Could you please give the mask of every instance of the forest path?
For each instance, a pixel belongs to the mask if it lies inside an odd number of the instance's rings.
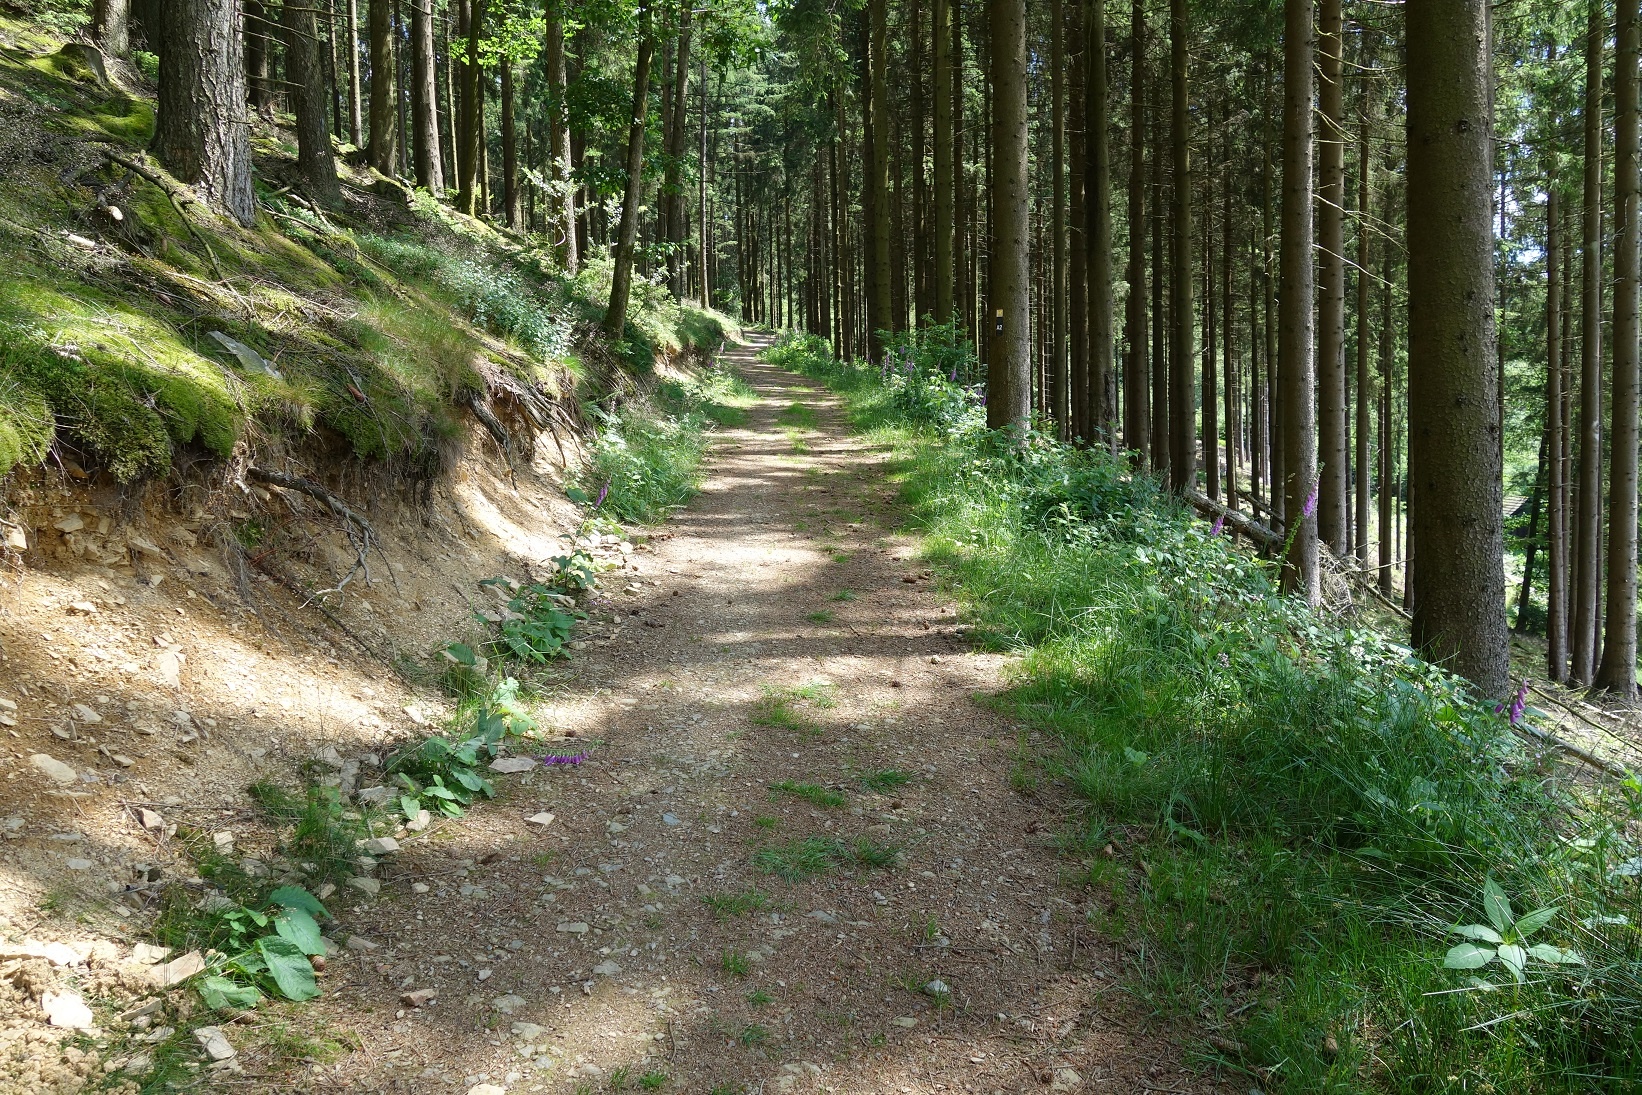
[[[1209,1091],[1208,1079],[1183,1071],[1165,1031],[1143,1029],[1132,1001],[1117,988],[1113,947],[1085,928],[1089,891],[1059,884],[1068,863],[1050,847],[1059,807],[1042,792],[1027,798],[1010,787],[1020,727],[974,698],[998,690],[1005,658],[965,650],[953,606],[930,585],[898,523],[884,455],[848,432],[838,399],[756,359],[758,343],[727,354],[760,397],[742,425],[720,431],[700,496],[662,527],[638,562],[638,587],[614,595],[622,626],[579,659],[580,678],[546,711],[545,724],[595,743],[585,764],[504,777],[500,800],[402,850],[381,901],[348,917],[379,949],[334,963],[321,1021],[355,1033],[365,1050],[312,1070],[311,1080],[345,1090],[563,1092],[655,1089],[680,1092]],[[808,850],[819,873],[791,882],[767,871],[766,857]],[[875,869],[842,852],[862,841],[901,849],[896,863]],[[782,781],[811,786],[811,798],[771,788]],[[418,1008],[403,996],[434,989],[438,999]],[[545,829],[524,820],[544,809],[557,816]],[[925,990],[935,980],[950,989],[944,1001]]]

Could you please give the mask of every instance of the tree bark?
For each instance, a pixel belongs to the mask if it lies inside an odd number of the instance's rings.
[[[1313,205],[1314,121],[1312,112],[1314,35],[1312,0],[1285,0],[1283,123],[1283,156],[1279,304],[1279,369],[1281,394],[1284,510],[1290,546],[1283,563],[1282,584],[1285,591],[1301,593],[1311,605],[1320,599],[1315,511],[1316,491],[1314,318]]]
[[[571,179],[572,174],[564,38],[564,29],[558,1],[549,0],[544,37],[544,62],[547,85],[547,122],[554,191],[549,206],[552,225],[549,235],[556,237],[555,249],[567,273],[575,274],[580,266],[575,220],[575,191]]]
[[[1170,442],[1170,484],[1177,493],[1194,486],[1196,475],[1196,387],[1194,381],[1194,287],[1192,245],[1193,230],[1188,87],[1188,37],[1190,20],[1188,0],[1170,0],[1171,68],[1171,143],[1173,199],[1170,263]]]
[[[881,361],[885,350],[884,337],[898,327],[894,319],[893,288],[889,138],[890,129],[887,86],[887,0],[867,0],[870,41],[868,51],[868,98],[867,111],[870,128],[868,136],[871,151],[869,171],[863,181],[874,197],[868,226],[872,276],[869,282],[868,319],[869,359],[874,362]]]
[[[393,62],[392,39],[392,0],[369,0],[368,27],[370,66],[368,159],[371,166],[384,175],[395,175],[395,141],[396,83]]]
[[[1131,80],[1130,171],[1128,183],[1128,207],[1129,251],[1127,275],[1126,328],[1127,353],[1124,368],[1124,444],[1142,464],[1149,464],[1151,412],[1148,371],[1148,319],[1149,301],[1146,259],[1146,230],[1148,210],[1146,204],[1147,170],[1145,141],[1146,125],[1146,18],[1143,0],[1133,0],[1131,7]]]
[[[626,178],[617,243],[613,255],[612,287],[603,325],[606,334],[615,339],[623,338],[631,288],[632,265],[642,188],[643,150],[648,111],[649,77],[654,48],[649,6],[640,10],[638,50],[635,67],[634,86],[625,164]]]
[[[270,108],[272,101],[270,81],[271,69],[269,44],[273,27],[268,18],[265,5],[259,0],[244,0],[242,7],[245,37],[244,59],[249,103],[254,110],[260,112]]]
[[[1564,417],[1562,304],[1560,268],[1566,262],[1561,230],[1560,185],[1553,171],[1547,182],[1546,312],[1547,352],[1546,396],[1547,431],[1549,436],[1548,479],[1548,502],[1547,663],[1548,678],[1559,683],[1567,678],[1567,494],[1565,452],[1567,423]]]
[[[693,16],[690,3],[681,4],[679,37],[677,42],[674,83],[671,89],[669,136],[664,198],[667,209],[667,242],[672,245],[667,260],[669,283],[676,299],[683,299],[685,294],[684,275],[687,264],[685,252],[685,204],[682,179],[682,170],[687,124],[688,83],[689,61],[692,45]]]
[[[952,322],[955,305],[956,257],[954,252],[955,206],[953,89],[952,70],[952,6],[955,0],[934,0],[933,22],[934,56],[933,241],[934,319],[939,325]]]
[[[177,179],[198,189],[209,203],[247,227],[255,220],[248,127],[245,118],[246,92],[240,10],[236,0],[169,0],[160,9],[160,34],[166,48],[161,51],[156,123],[152,147],[159,160]]]
[[[503,208],[505,222],[509,228],[518,229],[520,220],[520,201],[518,183],[517,152],[517,135],[514,78],[511,62],[505,58],[500,63],[501,89],[501,114],[503,166]]]
[[[1594,684],[1624,698],[1636,697],[1636,641],[1638,514],[1638,386],[1642,363],[1642,295],[1638,291],[1642,268],[1642,140],[1638,112],[1638,68],[1639,34],[1637,0],[1618,0],[1614,92],[1616,105],[1615,284],[1609,492],[1610,496],[1606,612],[1603,655]]]
[[[1029,162],[1025,0],[987,0],[992,95],[991,238],[988,286],[991,302],[991,333],[988,358],[987,423],[989,428],[1019,430],[1028,426],[1031,393],[1030,350]]]
[[[434,42],[434,0],[409,0],[411,11],[412,67],[411,93],[413,150],[417,183],[438,197],[444,189],[443,168],[437,119],[436,66]]]
[[[1087,233],[1089,384],[1092,407],[1090,437],[1111,445],[1116,441],[1116,390],[1114,368],[1112,265],[1112,233],[1110,203],[1110,149],[1108,133],[1108,75],[1105,28],[1105,0],[1092,0],[1086,20],[1086,47],[1088,73],[1086,106],[1088,163],[1085,199],[1089,208]]]
[[[125,57],[130,51],[130,0],[95,0],[93,7],[92,26],[92,38],[105,54],[116,57]]]
[[[1341,0],[1320,0],[1318,15],[1320,133],[1317,139],[1318,180],[1317,227],[1318,271],[1316,373],[1318,417],[1318,536],[1337,554],[1344,554],[1346,543],[1347,427],[1344,346],[1345,286],[1344,225],[1343,33]]]
[[[1414,480],[1411,529],[1419,554],[1414,570],[1413,645],[1427,657],[1471,681],[1482,697],[1501,697],[1509,688],[1509,653],[1503,572],[1503,540],[1493,276],[1491,51],[1486,0],[1411,0],[1406,4],[1408,64],[1407,129],[1410,474]]]
[[[1080,0],[1072,6],[1070,24],[1066,29],[1069,39],[1080,46],[1071,53],[1067,114],[1067,153],[1070,166],[1068,185],[1068,214],[1067,363],[1068,383],[1057,387],[1056,419],[1076,424],[1078,412],[1074,404],[1080,376],[1086,389],[1090,378],[1090,278],[1089,253],[1091,204],[1088,141],[1093,134],[1089,118],[1090,52],[1084,39],[1092,4]]]
[[[1599,586],[1602,419],[1602,257],[1601,253],[1602,139],[1602,56],[1607,28],[1601,0],[1589,0],[1586,39],[1586,84],[1584,114],[1584,201],[1582,213],[1582,344],[1580,398],[1581,402],[1575,555],[1573,561],[1575,605],[1570,678],[1577,684],[1592,684],[1595,668]]]
[[[1358,220],[1356,246],[1356,353],[1354,487],[1355,515],[1352,541],[1359,566],[1366,566],[1370,507],[1370,396],[1372,385],[1370,366],[1370,270],[1373,262],[1370,230],[1373,194],[1373,172],[1370,141],[1373,126],[1378,119],[1378,91],[1364,87],[1357,145],[1358,190]]]
[[[340,192],[327,120],[326,85],[317,18],[311,6],[298,0],[286,0],[282,8],[281,23],[285,40],[285,70],[295,115],[299,154],[298,167],[313,199],[322,205],[331,206],[340,202]]]
[[[1044,301],[1050,348],[1047,371],[1052,391],[1045,400],[1061,440],[1090,437],[1085,408],[1087,373],[1073,379],[1068,372],[1068,267],[1069,253],[1066,160],[1066,14],[1063,0],[1050,0],[1050,163],[1051,171],[1050,282],[1048,299]]]

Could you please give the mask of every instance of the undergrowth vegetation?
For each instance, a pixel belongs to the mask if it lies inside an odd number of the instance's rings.
[[[1063,781],[1083,802],[1082,820],[1065,838],[1069,883],[1099,892],[1094,926],[1125,945],[1127,988],[1157,1015],[1189,1017],[1206,1028],[1199,1060],[1276,1091],[1630,1091],[1642,1082],[1641,784],[1581,785],[1521,743],[1489,697],[1471,698],[1461,683],[1370,626],[1318,614],[1278,594],[1270,566],[1212,531],[1119,457],[1064,446],[1036,433],[1012,440],[986,431],[979,400],[955,381],[973,372],[949,331],[901,340],[884,369],[836,363],[819,339],[789,336],[766,354],[771,362],[824,380],[849,396],[857,424],[896,449],[903,486],[931,560],[960,593],[981,642],[1022,655],[1006,705],[1056,736],[1058,752],[1028,761]]]

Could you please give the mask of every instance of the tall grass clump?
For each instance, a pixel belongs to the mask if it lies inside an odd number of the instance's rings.
[[[1053,734],[1059,749],[1041,762],[1082,802],[1081,818],[1066,839],[1069,882],[1096,891],[1094,924],[1124,946],[1126,987],[1153,1012],[1202,1024],[1201,1061],[1267,1091],[1508,1092],[1635,1091],[1642,1082],[1642,783],[1579,785],[1523,745],[1493,703],[1378,630],[1316,613],[1279,594],[1269,565],[1217,534],[1122,458],[1063,445],[1035,432],[1011,440],[986,431],[976,399],[954,379],[949,335],[907,338],[875,369],[837,363],[817,339],[793,338],[770,350],[770,361],[827,381],[849,394],[858,419],[897,451],[905,496],[932,562],[959,589],[980,642],[1021,655],[1005,704]]]

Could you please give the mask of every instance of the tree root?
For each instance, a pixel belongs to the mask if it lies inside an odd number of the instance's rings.
[[[348,573],[335,587],[315,592],[311,598],[316,599],[340,592],[359,574],[363,573],[368,583],[370,579],[368,556],[373,544],[381,553],[380,540],[369,520],[328,489],[312,481],[284,473],[252,466],[246,468],[245,475],[250,479],[307,495],[321,502],[342,521],[348,539],[355,552],[355,563]],[[390,566],[389,575],[398,585]]]

